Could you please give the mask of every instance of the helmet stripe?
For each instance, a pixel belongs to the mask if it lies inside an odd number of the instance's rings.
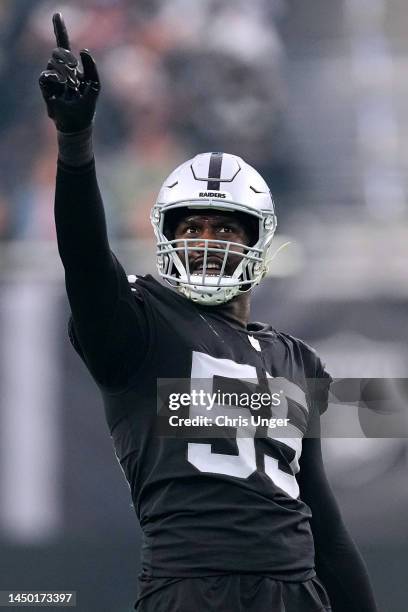
[[[207,188],[208,191],[220,190],[220,182],[223,153],[219,152],[216,152],[211,154],[209,165],[208,179]]]

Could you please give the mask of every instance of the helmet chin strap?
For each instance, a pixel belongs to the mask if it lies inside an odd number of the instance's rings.
[[[225,287],[225,286],[217,288],[215,292],[213,291],[206,293],[203,291],[203,287],[199,287],[199,291],[193,287],[185,285],[179,285],[178,288],[179,292],[192,301],[205,305],[214,306],[223,304],[229,301],[239,293],[239,287]]]

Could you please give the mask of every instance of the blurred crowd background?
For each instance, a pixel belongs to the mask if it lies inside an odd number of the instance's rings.
[[[72,0],[66,3],[46,0],[0,0],[0,589],[77,589],[79,611],[128,612],[136,594],[140,536],[128,489],[113,454],[97,389],[67,342],[66,323],[69,311],[55,241],[53,201],[56,160],[55,128],[47,117],[37,82],[55,44],[50,16],[57,10],[63,13],[75,53],[84,46],[93,52],[101,75],[102,89],[95,124],[97,170],[105,205],[112,246],[129,273],[154,273],[154,246],[148,214],[163,179],[179,163],[201,151],[221,150],[241,155],[264,175],[275,196],[279,227],[276,245],[292,243],[276,257],[271,273],[254,295],[253,317],[302,338],[317,348],[334,377],[407,377],[408,227],[408,7],[403,0],[285,0]],[[406,570],[408,547],[408,441],[404,438],[364,438],[324,440],[326,465],[346,520],[367,561],[383,612],[403,612],[407,609]]]

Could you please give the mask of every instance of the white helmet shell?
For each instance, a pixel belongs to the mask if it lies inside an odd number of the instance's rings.
[[[260,282],[267,272],[271,243],[276,227],[276,219],[273,200],[269,187],[259,173],[241,158],[231,154],[215,152],[217,153],[202,153],[178,166],[163,183],[156,202],[151,212],[151,220],[157,241],[157,264],[159,275],[189,299],[203,304],[214,305],[225,303],[241,292],[247,291]],[[216,240],[216,248],[213,241],[193,239],[175,239],[164,234],[166,214],[179,208],[185,208],[193,210],[210,210],[245,213],[258,220],[259,233],[255,244],[244,246],[230,241]],[[202,251],[204,259],[203,272],[198,274],[190,273],[188,255],[193,251]],[[215,252],[223,257],[223,264],[217,277],[209,273],[206,266],[207,256]],[[240,260],[234,272],[229,276],[225,275],[224,270],[227,259],[230,253],[240,255]]]

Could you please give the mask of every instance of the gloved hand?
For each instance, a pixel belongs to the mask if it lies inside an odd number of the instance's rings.
[[[64,22],[60,13],[55,13],[52,19],[56,38],[57,48],[53,50],[52,56],[47,65],[47,69],[41,73],[39,80],[40,87],[47,106],[48,115],[52,119],[60,132],[71,133],[82,131],[91,125],[95,112],[96,103],[100,89],[100,81],[95,63],[88,50],[84,49],[80,53],[83,71],[79,71],[77,58],[71,53],[68,35]]]

